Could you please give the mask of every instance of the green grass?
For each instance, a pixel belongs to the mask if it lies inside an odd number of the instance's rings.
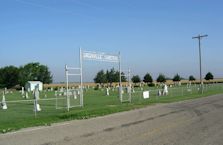
[[[84,107],[72,108],[68,113],[66,109],[55,109],[55,100],[51,100],[47,101],[39,100],[42,111],[37,113],[36,118],[33,111],[33,102],[21,102],[17,103],[9,102],[7,103],[8,109],[6,110],[0,110],[0,132],[4,133],[7,132],[17,130],[23,128],[35,126],[49,125],[56,122],[60,122],[68,120],[81,119],[86,119],[94,117],[101,116],[118,112],[126,111],[130,110],[144,107],[152,104],[159,103],[167,103],[185,100],[192,99],[223,93],[222,85],[213,85],[206,88],[203,94],[200,94],[197,90],[197,88],[192,89],[192,92],[187,91],[186,87],[181,87],[169,89],[169,95],[160,97],[156,96],[157,92],[156,88],[150,88],[150,99],[146,99],[146,100],[142,98],[142,92],[139,91],[139,88],[135,89],[136,93],[133,94],[132,99],[132,103],[120,103],[120,102],[117,96],[118,95],[117,91],[114,92],[110,91],[110,96],[105,96],[105,91],[89,89],[84,94]],[[15,92],[12,94],[6,94],[6,101],[20,100],[24,100],[19,92]],[[54,98],[54,92],[47,92],[47,98]],[[44,93],[41,93],[41,99],[44,99]],[[31,93],[28,97],[32,98]],[[144,88],[144,90],[148,90],[148,88]]]

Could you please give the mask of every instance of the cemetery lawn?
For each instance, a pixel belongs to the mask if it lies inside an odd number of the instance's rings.
[[[223,89],[222,85],[217,85],[212,87],[206,91],[202,94],[195,90],[192,90],[192,92],[185,91],[183,95],[181,90],[186,90],[186,87],[181,87],[171,90],[169,88],[169,95],[157,97],[157,91],[151,91],[155,88],[149,88],[150,92],[150,99],[143,99],[141,91],[137,90],[132,96],[132,103],[120,103],[117,91],[114,92],[110,91],[110,96],[105,96],[105,90],[96,90],[90,89],[84,92],[84,107],[72,108],[67,112],[66,108],[62,109],[55,109],[56,100],[39,100],[40,108],[41,106],[42,111],[37,113],[37,116],[35,117],[33,109],[33,101],[19,102],[7,102],[8,109],[4,110],[0,109],[0,133],[4,133],[17,130],[24,128],[36,126],[49,126],[53,123],[66,121],[70,120],[81,119],[86,119],[94,117],[101,116],[118,112],[126,111],[139,108],[158,103],[167,103],[192,99],[223,93]],[[12,93],[6,94],[6,101],[21,100],[26,100],[21,97],[21,92],[16,91]],[[54,92],[46,92],[47,99],[55,98]],[[62,100],[59,102],[60,106],[65,106],[65,101]],[[45,99],[45,93],[41,93],[40,99]],[[28,97],[32,98],[31,93]],[[74,99],[73,104],[76,103]]]

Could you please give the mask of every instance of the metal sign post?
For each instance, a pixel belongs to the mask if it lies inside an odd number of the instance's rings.
[[[67,66],[67,65],[65,66],[66,80],[66,87],[67,105],[67,109],[69,112],[70,104],[70,96],[68,95],[69,89],[69,76],[73,75],[80,76],[80,106],[83,106],[84,102],[83,104],[83,61],[86,60],[101,61],[114,63],[118,63],[119,67],[119,97],[121,101],[122,102],[123,102],[122,89],[122,83],[121,79],[122,75],[121,66],[121,57],[120,52],[117,54],[110,54],[102,52],[85,51],[80,48],[79,59],[80,57],[80,64],[79,68],[72,68]],[[73,74],[69,73],[69,70],[73,70],[71,69],[75,70],[79,70],[79,73],[77,74]],[[130,97],[130,103],[131,101],[131,95]],[[130,77],[129,80],[130,82]],[[130,71],[129,72],[130,74]]]
[[[80,90],[81,88],[80,97],[80,103],[82,107],[83,105],[83,68],[82,64],[83,66],[82,61],[83,61],[82,54],[82,50],[80,47],[80,58],[79,56],[80,60],[80,82],[81,86]]]
[[[121,91],[121,96],[120,101],[123,102],[131,102],[131,73],[130,69],[129,69],[124,72],[128,72],[127,73],[122,75],[121,73],[121,76],[127,77],[128,81],[128,84],[126,90],[127,90],[128,98],[129,99],[123,99],[123,96]]]
[[[77,68],[69,67],[66,65],[65,64],[65,68],[66,82],[66,92],[67,106],[67,110],[68,112],[70,108],[75,107],[83,107],[83,94],[82,79],[82,68]],[[73,106],[69,104],[71,103],[70,101],[70,95],[68,94],[70,94],[69,90],[70,92],[69,87],[69,76],[80,76],[80,86],[81,84],[80,93],[80,102],[79,104],[81,105],[77,105]],[[69,73],[69,70],[79,70],[79,73]]]
[[[105,62],[118,63],[119,67],[119,97],[122,103],[123,98],[122,93],[122,85],[121,76],[122,78],[121,72],[122,74],[121,69],[121,56],[119,51],[118,55],[116,54],[110,54],[102,52],[85,51],[82,51],[80,48],[80,55],[81,61],[80,59],[81,65],[81,69],[82,67],[82,61],[85,60],[101,61]]]

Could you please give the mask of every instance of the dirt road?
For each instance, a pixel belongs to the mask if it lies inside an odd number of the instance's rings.
[[[19,131],[0,135],[0,145],[223,145],[223,95],[215,95],[209,97],[176,103],[157,105],[141,109],[95,118],[87,120],[79,120],[56,124],[48,127],[39,127],[26,129]]]

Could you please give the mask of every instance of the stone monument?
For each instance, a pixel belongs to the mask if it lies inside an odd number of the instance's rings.
[[[2,99],[1,106],[3,110],[7,110],[7,105],[5,99],[5,95],[3,91],[3,94]]]

